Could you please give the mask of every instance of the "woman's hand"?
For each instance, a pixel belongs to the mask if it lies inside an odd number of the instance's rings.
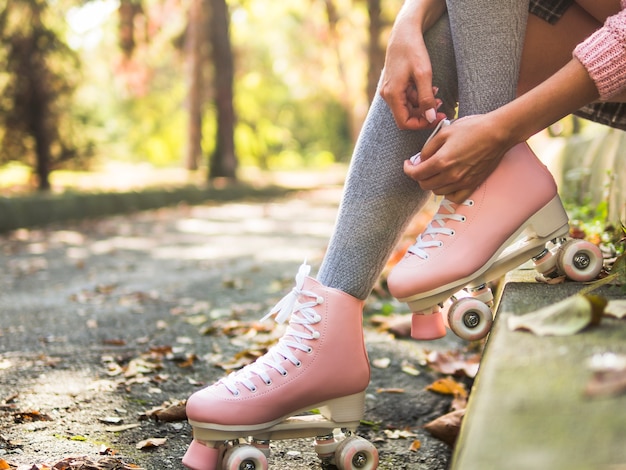
[[[407,0],[395,21],[388,44],[380,90],[380,94],[387,103],[399,128],[410,130],[433,128],[439,120],[446,118],[445,114],[437,111],[442,102],[435,97],[437,90],[432,84],[432,68],[429,55],[422,35],[445,10],[445,3],[440,0],[421,1],[417,0]]]
[[[419,183],[424,190],[431,190],[438,195],[443,195],[452,201],[458,203],[463,202],[487,177],[495,169],[505,153],[516,143],[511,141],[507,132],[488,114],[463,118],[456,121],[450,126],[442,128],[424,147],[415,164],[409,160],[405,161],[404,170],[407,175]]]

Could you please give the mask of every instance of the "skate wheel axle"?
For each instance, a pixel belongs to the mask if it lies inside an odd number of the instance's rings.
[[[368,460],[366,455],[362,452],[357,452],[359,453],[355,454],[352,460],[352,463],[354,467],[360,469],[360,468],[364,468],[367,463]]]
[[[480,316],[475,312],[467,312],[463,317],[463,323],[469,328],[473,328],[477,327],[480,323]]]

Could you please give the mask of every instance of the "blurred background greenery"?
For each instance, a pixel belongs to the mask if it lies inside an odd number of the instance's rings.
[[[291,0],[287,3],[268,0],[0,0],[0,113],[0,196],[19,195],[37,190],[61,192],[70,188],[108,190],[241,179],[288,170],[322,171],[346,164],[371,100],[384,60],[384,52],[389,30],[403,0]],[[535,149],[554,172],[567,202],[603,218],[624,219],[625,134],[569,117],[535,139]]]

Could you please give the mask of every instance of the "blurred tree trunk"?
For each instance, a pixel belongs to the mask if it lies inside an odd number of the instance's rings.
[[[123,52],[126,58],[130,58],[133,54],[136,45],[135,36],[135,20],[137,16],[143,12],[143,9],[141,0],[120,0],[118,10],[118,39],[119,45]]]
[[[209,167],[209,180],[221,177],[236,179],[237,160],[235,152],[234,138],[235,116],[233,101],[234,64],[230,38],[230,18],[226,0],[211,0],[211,16],[209,26],[210,30],[214,70],[214,97],[217,119],[217,130],[215,151],[211,157]]]
[[[50,179],[52,157],[51,152],[52,139],[51,131],[48,126],[48,111],[51,104],[48,92],[38,77],[43,77],[37,73],[36,69],[32,69],[33,73],[29,78],[32,96],[32,106],[29,125],[35,144],[36,164],[36,172],[38,179],[38,191],[47,191],[51,190]]]
[[[370,104],[375,96],[380,75],[384,65],[385,51],[381,46],[380,41],[382,30],[384,26],[384,20],[382,19],[381,0],[367,0],[367,6],[369,18],[368,58],[367,87],[367,94]]]
[[[51,4],[46,0],[31,0],[19,2],[8,2],[0,11],[0,45],[3,60],[2,79],[0,83],[0,130],[0,163],[17,160],[32,166],[37,179],[37,190],[49,191],[51,172],[70,162],[75,164],[86,154],[76,144],[74,137],[76,128],[72,124],[69,110],[79,68],[79,63],[76,55],[50,25],[55,23],[48,9]]]
[[[342,38],[338,27],[341,19],[338,8],[334,0],[323,0],[325,5],[330,38],[333,48],[335,54],[337,67],[342,90],[339,96],[340,101],[343,107],[347,111],[348,124],[353,143],[357,139],[360,129],[360,123],[355,118],[354,108],[355,98],[344,62],[341,52],[341,48]]]
[[[203,32],[205,23],[204,16],[203,0],[191,0],[188,16],[188,23],[185,46],[187,59],[188,93],[187,101],[188,113],[188,128],[187,145],[185,159],[185,166],[187,170],[197,170],[199,161],[202,156],[201,142],[202,138],[202,114],[203,110],[202,77],[203,61],[202,46],[204,42]]]
[[[51,47],[50,33],[42,23],[42,17],[47,5],[41,1],[30,3],[30,28],[26,28],[25,35],[16,34],[11,40],[9,58],[19,82],[14,95],[14,113],[12,124],[18,129],[25,129],[25,134],[31,136],[34,143],[35,165],[35,173],[37,177],[37,190],[46,191],[50,190],[50,176],[52,164],[51,146],[56,137],[55,128],[57,121],[56,117],[51,114],[51,107],[55,99],[55,91],[51,85],[54,81],[49,69],[46,47]]]

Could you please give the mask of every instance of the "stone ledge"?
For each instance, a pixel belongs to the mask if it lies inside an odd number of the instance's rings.
[[[581,288],[581,284],[570,282],[557,285],[547,285],[534,282],[534,271],[517,270],[507,275],[500,297],[496,318],[470,398],[466,415],[450,468],[454,470],[492,469],[499,470],[609,470],[626,469],[626,395],[606,398],[586,398],[583,391],[592,374],[585,364],[592,355],[609,352],[626,355],[626,321],[604,318],[600,326],[569,337],[539,337],[529,333],[509,331],[506,316],[524,314],[574,294]],[[597,292],[609,298],[623,298],[624,294],[618,287],[606,287]]]

